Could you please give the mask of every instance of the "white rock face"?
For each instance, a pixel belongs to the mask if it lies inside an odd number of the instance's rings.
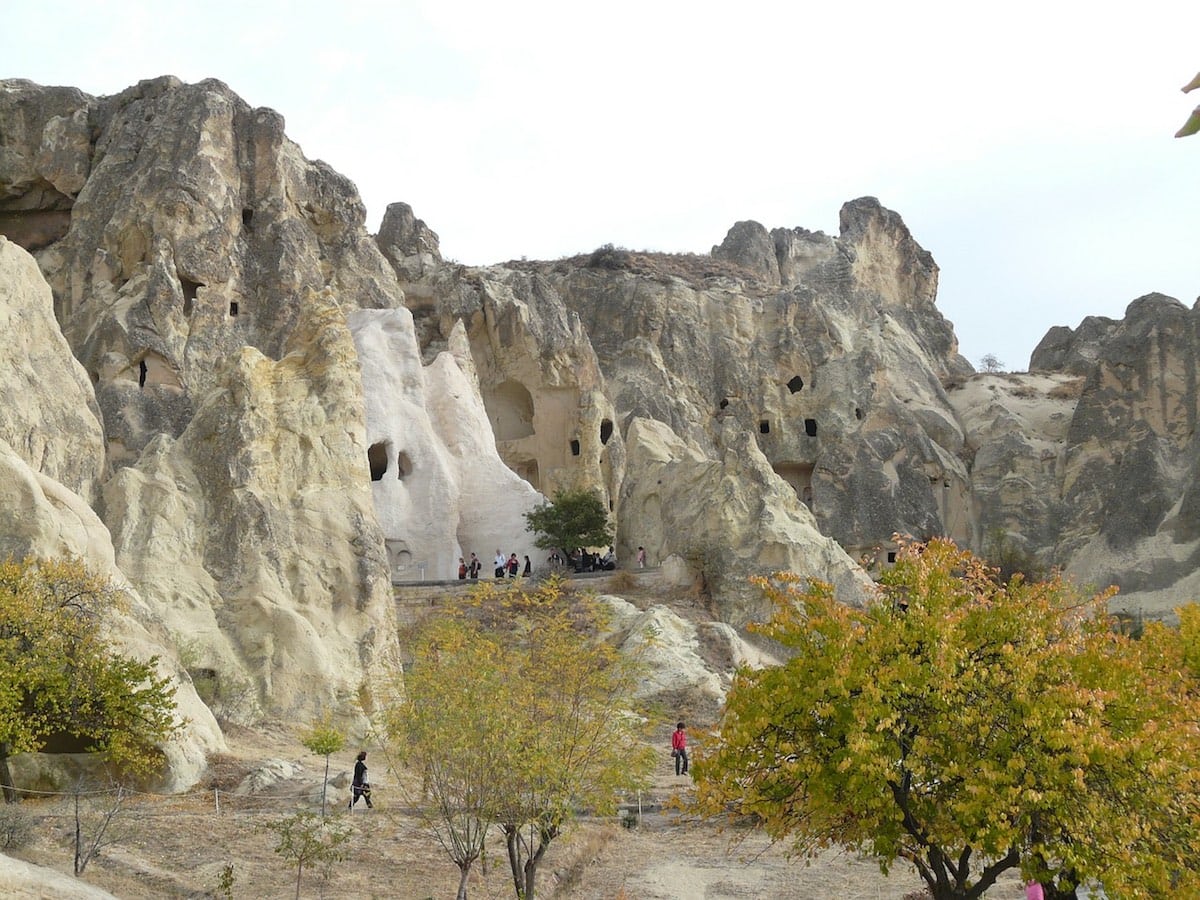
[[[32,255],[0,235],[0,334],[6,335],[0,346],[0,436],[34,469],[86,499],[90,499],[104,469],[104,438],[92,386],[82,366],[75,360],[55,318],[51,293]]]
[[[362,370],[372,471],[373,501],[386,537],[393,577],[397,580],[456,578],[458,559],[476,551],[488,572],[495,549],[529,555],[540,564],[546,553],[533,547],[533,535],[526,531],[523,514],[541,501],[541,495],[508,468],[499,457],[480,394],[462,326],[452,335],[450,352],[441,353],[428,368],[423,366],[409,310],[356,310],[349,318]]]
[[[60,484],[28,467],[6,442],[0,441],[0,508],[21,510],[21,515],[1,534],[0,553],[18,558],[29,556],[44,558],[74,555],[84,560],[91,569],[124,588],[132,600],[129,614],[113,614],[110,625],[115,645],[123,652],[140,659],[160,656],[159,673],[175,680],[178,715],[187,724],[182,733],[163,748],[169,762],[158,786],[166,790],[183,790],[194,784],[204,770],[207,754],[225,749],[224,740],[214,717],[197,695],[191,680],[176,658],[171,641],[151,609],[115,564],[115,556],[108,531],[90,507],[79,497]],[[47,770],[49,756],[17,757],[12,762],[13,774],[18,783],[26,783],[36,770]]]
[[[329,295],[308,298],[282,359],[274,361],[248,346],[217,374],[218,381],[178,440],[162,435],[149,445],[136,466],[122,468],[104,489],[120,563],[137,583],[151,585],[155,611],[177,639],[190,645],[195,668],[213,672],[219,687],[248,681],[253,693],[243,708],[226,710],[232,719],[253,718],[260,709],[297,720],[326,712],[356,721],[361,688],[370,688],[373,665],[394,639],[394,613],[381,533],[372,506],[367,469],[367,447],[356,353],[342,311]]]
[[[635,695],[638,699],[685,704],[692,713],[713,714],[723,702],[736,668],[745,665],[758,668],[781,663],[779,658],[749,643],[727,624],[714,622],[697,624],[681,617],[666,607],[657,605],[643,611],[627,601],[612,595],[601,595],[597,598],[611,613],[610,632],[617,640],[621,650],[645,665],[646,669]]]
[[[57,870],[31,864],[0,853],[0,895],[11,900],[58,900],[63,897],[75,900],[117,900],[110,893]]]
[[[737,626],[770,613],[747,580],[748,576],[778,570],[794,571],[835,585],[843,602],[860,602],[870,588],[870,580],[833,539],[821,535],[811,514],[787,483],[777,477],[751,437],[735,427],[724,431],[720,440],[728,445],[720,459],[709,458],[699,448],[675,435],[665,423],[635,417],[628,429],[626,474],[621,501],[624,519],[638,529],[625,540],[645,547],[651,560],[678,559],[713,593],[723,620]],[[736,544],[729,541],[731,534],[739,536]]]

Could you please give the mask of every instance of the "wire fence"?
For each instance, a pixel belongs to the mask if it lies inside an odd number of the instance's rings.
[[[246,793],[220,788],[196,789],[179,793],[162,793],[137,790],[120,785],[101,788],[58,790],[42,790],[27,788],[10,788],[14,795],[39,807],[44,815],[55,816],[53,812],[46,813],[45,808],[80,799],[93,803],[104,797],[118,798],[123,805],[138,806],[145,814],[170,816],[185,812],[197,813],[208,811],[218,815],[229,812],[248,813],[279,813],[321,808],[321,788],[287,792]],[[367,810],[365,804],[350,805],[352,794],[340,787],[326,793],[325,804],[327,810],[334,811],[340,808],[351,813]]]

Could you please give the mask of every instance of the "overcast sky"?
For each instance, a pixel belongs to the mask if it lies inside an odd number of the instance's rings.
[[[612,243],[633,249],[706,252],[739,220],[837,233],[839,207],[847,200],[870,194],[898,212],[941,268],[939,308],[954,324],[963,354],[975,364],[988,352],[1018,370],[1049,327],[1096,315],[1120,317],[1129,301],[1156,290],[1192,305],[1200,291],[1200,140],[1171,137],[1200,98],[1178,91],[1200,68],[1200,2],[1150,0],[1116,5],[1053,0],[1003,2],[741,2],[393,0],[389,2],[45,1],[4,5],[0,36],[0,76],[76,86],[94,95],[113,94],[141,79],[169,73],[189,82],[218,77],[253,106],[270,106],[285,115],[288,134],[310,158],[322,158],[359,185],[374,232],[388,202],[405,201],[440,235],[443,255],[467,264],[558,257]]]

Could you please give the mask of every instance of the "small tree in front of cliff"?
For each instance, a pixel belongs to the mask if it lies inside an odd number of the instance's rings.
[[[638,719],[627,710],[640,673],[637,663],[600,638],[605,618],[596,600],[566,593],[561,579],[551,578],[530,591],[514,583],[481,583],[466,604],[427,624],[414,644],[412,669],[395,678],[403,697],[385,713],[385,728],[396,756],[419,776],[428,823],[460,871],[459,898],[465,900],[469,865],[481,854],[487,831],[495,824],[502,832],[516,896],[521,900],[535,900],[538,868],[552,842],[561,835],[578,809],[604,814],[614,813],[618,792],[640,787],[653,765],[654,750],[640,740]]]
[[[268,823],[263,827],[276,835],[278,839],[274,851],[282,857],[296,864],[295,899],[300,900],[302,879],[306,867],[310,869],[316,868],[324,878],[328,879],[335,864],[345,860],[349,855],[352,829],[345,821],[335,818],[326,819],[307,812],[297,814]]]
[[[329,768],[331,755],[340,751],[345,746],[345,738],[341,731],[334,727],[329,717],[326,716],[312,722],[307,730],[300,735],[301,743],[314,754],[321,755],[325,757],[325,770],[322,789],[321,817],[325,818]]]
[[[879,595],[862,610],[838,604],[829,585],[806,584],[786,572],[757,582],[778,610],[761,632],[794,651],[783,666],[737,672],[714,740],[699,751],[693,765],[699,810],[714,815],[750,816],[804,854],[839,845],[875,856],[885,872],[900,859],[912,863],[936,900],[965,900],[981,897],[1007,868],[1049,885],[1051,897],[1071,897],[1079,883],[1099,882],[1111,897],[1196,896],[1200,878],[1200,785],[1192,763],[1200,747],[1194,726],[1200,711],[1181,662],[1182,653],[1160,629],[1138,642],[1117,633],[1103,609],[1108,593],[1082,600],[1062,580],[997,582],[994,571],[948,541],[902,545],[896,565],[884,574]]]
[[[0,562],[0,780],[7,803],[17,800],[7,761],[12,754],[39,751],[49,739],[57,739],[83,750],[102,753],[115,775],[147,773],[162,760],[158,746],[182,727],[175,715],[174,687],[156,674],[156,659],[138,660],[119,653],[107,633],[106,616],[127,606],[127,596],[108,579],[90,571],[79,559],[22,560]]]
[[[535,545],[543,549],[559,549],[567,553],[578,547],[601,547],[611,544],[613,534],[604,502],[596,492],[586,489],[558,491],[551,500],[524,514],[527,522],[527,530],[536,534]]]

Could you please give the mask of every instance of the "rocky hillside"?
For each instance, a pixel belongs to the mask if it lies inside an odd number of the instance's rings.
[[[610,504],[623,560],[642,545],[670,583],[703,591],[713,617],[736,628],[761,612],[745,576],[786,567],[836,584],[850,603],[869,590],[871,568],[887,563],[893,534],[942,535],[1025,566],[1062,566],[1084,583],[1121,585],[1120,603],[1156,614],[1200,594],[1200,461],[1195,432],[1200,311],[1156,294],[1133,302],[1124,321],[1096,320],[1049,332],[1024,375],[975,375],[936,305],[938,267],[896,214],[868,197],[844,205],[838,236],[740,221],[705,255],[644,254],[608,247],[578,258],[469,268],[442,260],[436,234],[403,203],[393,204],[373,237],[353,183],[290,142],[278,112],[251,108],[223,84],[158,78],[107,98],[23,81],[0,81],[0,316],[11,324],[0,357],[0,490],[11,513],[0,522],[0,554],[76,552],[128,582],[137,595],[137,644],[164,653],[198,709],[182,781],[221,735],[191,684],[229,721],[334,711],[351,717],[396,638],[391,582],[451,577],[460,555],[534,551],[521,514],[560,487],[593,486]]]

